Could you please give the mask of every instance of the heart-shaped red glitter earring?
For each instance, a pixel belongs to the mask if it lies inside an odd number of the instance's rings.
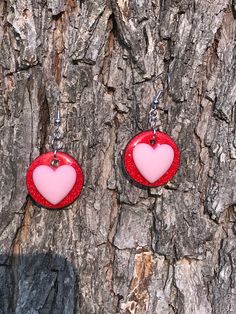
[[[149,122],[151,126],[151,130],[143,131],[130,140],[125,149],[123,158],[125,170],[132,179],[143,186],[154,187],[163,185],[173,177],[177,171],[179,166],[180,153],[178,148],[174,141],[165,133],[157,131],[157,107],[162,94],[161,90],[154,99],[149,114]]]
[[[81,167],[74,158],[64,152],[60,152],[64,145],[62,140],[63,136],[62,132],[60,131],[61,119],[58,103],[57,106],[54,122],[56,128],[53,134],[52,145],[53,151],[41,155],[32,162],[27,171],[26,180],[28,191],[32,198],[39,204],[47,208],[62,208],[67,206],[73,202],[80,194],[83,186],[83,173]]]

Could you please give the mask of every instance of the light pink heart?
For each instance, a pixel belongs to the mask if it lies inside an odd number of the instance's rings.
[[[45,165],[41,165],[36,168],[33,172],[33,181],[36,187],[42,196],[48,201],[52,204],[55,205],[59,203],[67,196],[72,189],[76,181],[76,177],[77,177],[75,169],[72,166],[68,165],[59,166],[59,167],[55,169]]]
[[[157,145],[155,148],[145,143],[141,143],[136,145],[133,151],[133,156],[134,162],[137,168],[141,174],[148,182],[153,183],[163,176],[167,171],[170,167],[174,159],[174,152],[173,148],[169,145],[165,144]]]

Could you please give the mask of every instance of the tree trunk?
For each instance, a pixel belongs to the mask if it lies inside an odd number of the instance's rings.
[[[235,28],[236,1],[134,0],[2,0],[0,4],[1,27],[0,31],[1,89],[0,120],[1,155],[0,260],[0,314],[73,314],[111,314],[115,313],[132,314],[182,314],[219,314],[236,313],[236,252],[235,245],[236,223],[235,162],[236,158],[235,123],[236,78],[235,71]],[[49,210],[38,206],[27,195],[25,176],[29,163],[41,153],[51,150],[50,145],[55,107],[59,93],[66,147],[66,151],[79,161],[84,171],[85,182],[82,194],[74,204],[63,210]],[[150,104],[157,91],[164,88],[166,92],[159,108],[159,128],[174,138],[181,151],[181,165],[177,175],[167,184],[161,188],[141,189],[128,180],[122,169],[122,151],[129,140],[137,133],[148,128],[147,121]],[[168,73],[169,84],[164,83]]]

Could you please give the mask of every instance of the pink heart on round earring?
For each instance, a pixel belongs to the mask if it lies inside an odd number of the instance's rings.
[[[174,152],[171,146],[166,144],[158,145],[155,147],[153,147],[148,144],[140,143],[134,147],[133,154],[134,163],[139,171],[142,175],[148,182],[153,183],[163,176],[171,166],[173,162],[174,158]]]
[[[43,197],[52,204],[55,205],[64,199],[72,189],[76,181],[76,171],[72,166],[68,165],[64,165],[57,168],[53,168],[45,165],[41,165],[34,169],[33,174],[33,181],[36,187]]]
[[[141,185],[149,187],[155,187],[160,186],[168,182],[175,174],[179,168],[180,158],[180,153],[178,147],[171,137],[164,133],[158,131],[154,134],[153,130],[148,130],[140,133],[133,137],[127,145],[124,152],[124,167],[128,175],[136,182]]]
[[[35,202],[46,208],[58,209],[63,208],[74,202],[76,198],[80,195],[83,185],[83,173],[81,167],[73,157],[63,152],[57,152],[55,157],[54,152],[48,152],[37,157],[31,164],[28,169],[26,177],[26,182],[29,193]]]

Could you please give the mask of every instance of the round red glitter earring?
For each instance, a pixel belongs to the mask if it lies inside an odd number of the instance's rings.
[[[164,92],[160,91],[153,100],[149,114],[149,121],[151,128],[150,130],[144,131],[138,134],[130,140],[125,149],[123,159],[125,169],[128,175],[140,185],[151,187],[155,187],[163,185],[173,177],[179,168],[180,154],[178,147],[171,137],[164,133],[157,130],[157,108],[161,97]]]
[[[32,162],[27,171],[26,178],[26,182],[29,193],[35,202],[43,206],[43,207],[57,209],[65,207],[72,203],[80,195],[83,185],[83,173],[81,168],[75,159],[66,153],[61,151],[64,145],[62,140],[63,138],[63,134],[60,129],[61,121],[61,117],[58,103],[54,120],[55,130],[52,137],[52,151],[41,155]]]

